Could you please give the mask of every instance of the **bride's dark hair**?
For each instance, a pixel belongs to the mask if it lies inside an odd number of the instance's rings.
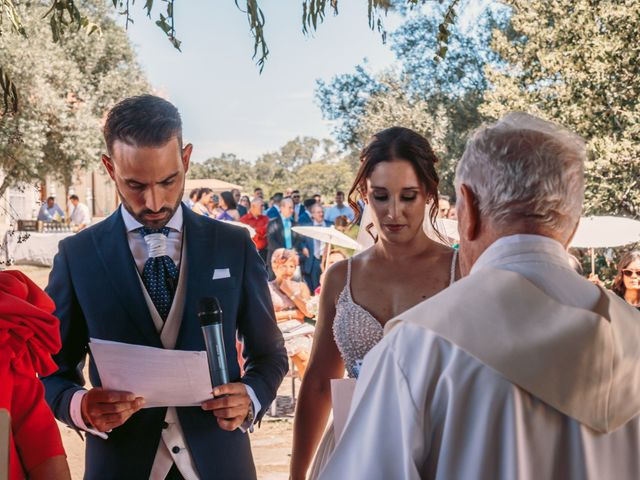
[[[435,169],[438,159],[427,139],[411,129],[400,127],[392,127],[376,133],[360,153],[360,166],[348,195],[349,205],[354,209],[355,215],[354,223],[358,223],[362,216],[363,210],[357,200],[364,198],[366,191],[366,181],[379,163],[397,160],[405,160],[411,163],[420,182],[424,186],[427,196],[432,202],[429,212],[429,219],[433,229],[439,235],[435,222],[438,212],[438,190],[439,178]],[[366,231],[371,234],[372,223],[366,226]]]

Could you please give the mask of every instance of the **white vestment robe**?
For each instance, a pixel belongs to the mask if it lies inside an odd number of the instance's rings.
[[[490,479],[494,480],[581,479],[640,479],[640,313],[612,293],[599,288],[572,272],[562,245],[543,236],[519,235],[498,240],[480,257],[469,276],[386,324],[385,337],[365,358],[343,435],[320,477],[324,479]]]

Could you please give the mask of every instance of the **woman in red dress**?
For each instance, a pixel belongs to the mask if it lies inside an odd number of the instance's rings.
[[[18,271],[2,271],[0,275],[0,409],[7,409],[11,416],[11,426],[9,450],[9,480],[34,479],[70,479],[70,474],[59,430],[52,413],[44,399],[44,389],[36,374],[43,376],[52,373],[58,369],[51,356],[61,349],[59,322],[52,314],[54,307],[53,301],[25,275]]]

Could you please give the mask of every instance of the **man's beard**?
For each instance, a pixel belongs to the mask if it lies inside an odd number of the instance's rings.
[[[144,226],[148,228],[157,229],[164,227],[174,215],[176,211],[180,206],[183,198],[179,197],[173,208],[165,207],[156,212],[148,209],[144,209],[139,212],[134,211],[116,185],[117,191],[123,206],[132,217]],[[145,219],[145,215],[152,214],[157,214],[160,213],[166,213],[166,216],[160,220],[149,220]]]

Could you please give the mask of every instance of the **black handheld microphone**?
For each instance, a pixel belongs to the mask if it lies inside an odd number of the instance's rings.
[[[223,313],[218,299],[214,297],[205,297],[200,299],[198,315],[204,338],[212,387],[220,386],[229,383],[229,377],[227,365],[223,333]]]

